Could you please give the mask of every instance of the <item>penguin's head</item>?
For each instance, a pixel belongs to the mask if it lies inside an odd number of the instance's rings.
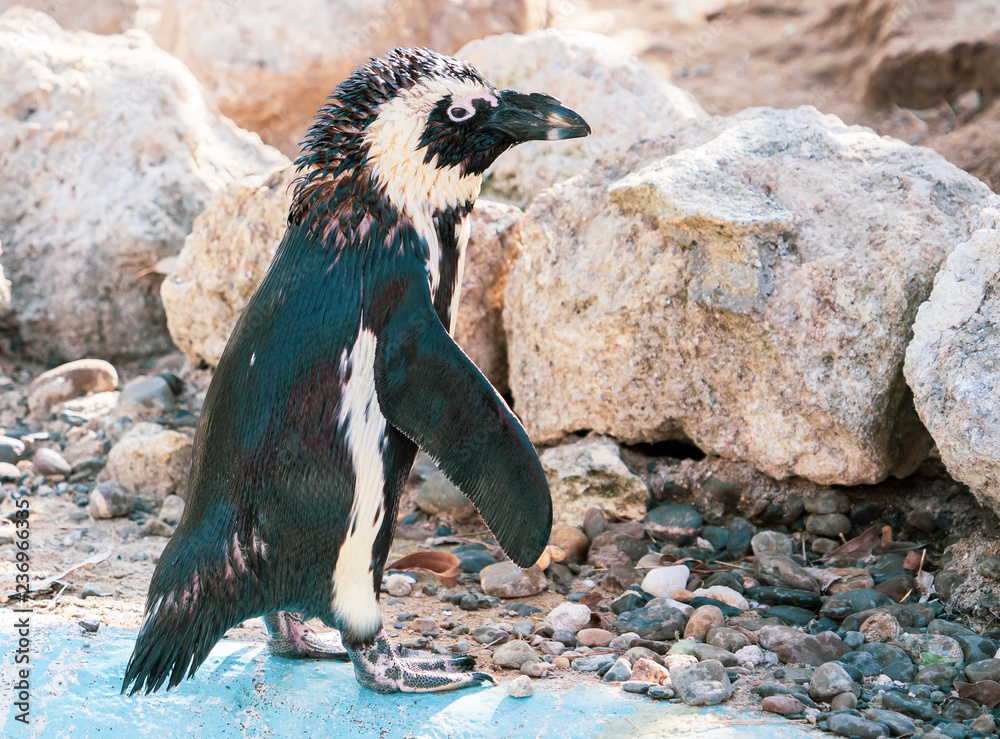
[[[351,179],[355,185],[369,185],[378,196],[386,198],[400,212],[434,211],[473,203],[478,194],[483,172],[508,148],[530,140],[578,138],[591,133],[584,119],[551,96],[538,93],[524,94],[511,90],[497,90],[470,64],[420,47],[395,49],[383,58],[372,59],[340,84],[321,109],[303,144],[303,154],[296,163],[304,173],[298,195],[314,192],[325,184]]]

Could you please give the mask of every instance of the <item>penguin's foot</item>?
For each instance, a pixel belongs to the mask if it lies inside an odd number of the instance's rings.
[[[272,655],[287,658],[304,658],[348,661],[350,657],[344,646],[339,632],[334,631],[323,635],[318,634],[299,617],[289,612],[283,611],[267,615],[263,619],[269,633],[268,649]]]
[[[371,644],[344,644],[354,666],[357,679],[365,687],[378,693],[411,692],[439,692],[496,683],[492,676],[484,673],[465,671],[475,662],[468,657],[454,658],[439,658],[395,647],[390,642],[381,628]]]

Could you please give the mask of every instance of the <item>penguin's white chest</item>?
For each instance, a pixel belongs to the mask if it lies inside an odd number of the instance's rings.
[[[342,397],[338,421],[343,432],[355,475],[354,497],[347,525],[347,532],[339,553],[333,576],[333,594],[332,609],[342,625],[357,633],[374,633],[382,625],[373,582],[373,548],[385,516],[383,455],[385,444],[386,421],[379,408],[374,379],[376,336],[362,327],[352,348],[342,355],[340,366],[341,376],[347,378]]]

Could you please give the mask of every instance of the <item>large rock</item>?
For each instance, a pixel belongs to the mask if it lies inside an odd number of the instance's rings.
[[[0,13],[18,5],[48,14],[63,28],[88,31],[100,34],[110,34],[121,33],[132,28],[141,28],[148,29],[155,26],[159,18],[158,0],[0,0]]]
[[[114,481],[141,498],[152,507],[158,507],[168,495],[186,496],[186,485],[191,464],[193,444],[184,434],[147,422],[137,424],[112,447],[108,455],[107,464],[100,474],[100,479]]]
[[[206,87],[220,109],[243,127],[257,132],[267,141],[294,158],[310,121],[331,90],[359,64],[394,47],[420,45],[451,54],[472,38],[509,31],[520,33],[542,27],[546,19],[546,3],[542,0],[376,0],[365,2],[330,2],[326,0],[248,0],[206,3],[202,0],[164,0],[158,44],[185,62]]]
[[[906,379],[913,390],[917,411],[936,442],[942,459],[952,476],[968,485],[980,501],[1000,512],[1000,397],[1000,209],[988,208],[983,211],[979,230],[952,252],[936,278],[930,299],[920,307],[914,326],[914,337],[907,350],[905,366]]]
[[[266,272],[285,231],[295,172],[291,165],[262,178],[250,178],[231,184],[216,195],[197,219],[171,274],[162,282],[161,294],[173,343],[194,361],[216,366],[237,319]],[[456,340],[498,389],[508,390],[506,337],[502,325],[502,297],[510,267],[521,248],[518,227],[522,213],[511,206],[479,200],[471,216],[472,223],[455,334]]]
[[[574,523],[582,521],[586,512],[594,507],[613,511],[617,517],[628,519],[642,519],[649,491],[644,482],[629,470],[621,458],[619,449],[613,440],[602,437],[590,437],[585,439],[545,450],[539,457],[549,485],[553,503],[553,520]]]
[[[523,205],[548,186],[583,171],[601,156],[626,149],[639,139],[669,136],[680,121],[707,116],[691,94],[669,83],[634,56],[603,35],[570,29],[548,29],[524,35],[504,34],[474,41],[462,48],[456,55],[472,62],[496,87],[551,94],[582,115],[594,132],[588,137],[570,141],[534,142],[528,147],[518,147],[504,154],[486,174],[484,192]]]
[[[525,248],[510,274],[504,307],[514,404],[535,443],[551,443],[582,427],[631,443],[688,437],[706,451],[750,463],[773,477],[803,476],[822,484],[861,484],[908,473],[925,457],[931,441],[917,419],[902,374],[903,356],[917,307],[929,294],[933,276],[952,246],[968,238],[981,208],[994,197],[987,187],[931,151],[908,146],[806,107],[795,110],[750,109],[735,116],[685,124],[673,138],[639,145],[544,193],[531,205],[521,226]]]
[[[268,171],[283,160],[281,154],[214,113],[204,102],[199,84],[182,63],[158,48],[144,32],[105,36],[63,30],[47,15],[15,7],[0,17],[0,147],[4,185],[0,190],[0,231],[6,271],[13,281],[11,302],[28,354],[48,361],[75,359],[88,354],[111,358],[165,353],[171,349],[154,274],[146,274],[159,260],[175,255],[209,196],[234,177]]]
[[[903,3],[880,0],[889,10],[889,25],[892,31],[871,62],[864,92],[866,102],[872,105],[929,108],[946,101],[953,101],[964,92],[976,89],[987,101],[1000,96],[1000,7],[995,0],[952,0],[930,3]]]

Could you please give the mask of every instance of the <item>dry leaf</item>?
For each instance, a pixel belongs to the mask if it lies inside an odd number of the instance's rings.
[[[579,602],[587,606],[592,609],[596,607],[604,598],[603,594],[595,590],[580,597]]]
[[[405,556],[388,566],[387,569],[404,571],[423,570],[431,573],[446,587],[455,587],[457,583],[458,567],[460,560],[454,555],[449,553],[436,551],[424,551],[415,553]]]
[[[72,566],[66,570],[56,575],[32,582],[29,587],[31,593],[37,593],[49,590],[55,583],[64,579],[76,571],[104,561],[109,558],[113,550],[113,546],[112,548],[103,553],[96,554]],[[0,593],[0,602],[4,602],[17,595],[17,589],[9,583],[6,584],[11,588]]]
[[[969,698],[985,706],[992,710],[1000,701],[1000,683],[990,680],[984,680],[973,684],[957,681],[954,684],[961,699]]]
[[[882,535],[878,527],[872,527],[859,536],[847,542],[837,549],[825,556],[823,559],[829,559],[839,555],[851,555],[859,559],[862,559],[871,555],[873,550],[880,542]],[[891,529],[890,531],[890,541],[891,539]]]

